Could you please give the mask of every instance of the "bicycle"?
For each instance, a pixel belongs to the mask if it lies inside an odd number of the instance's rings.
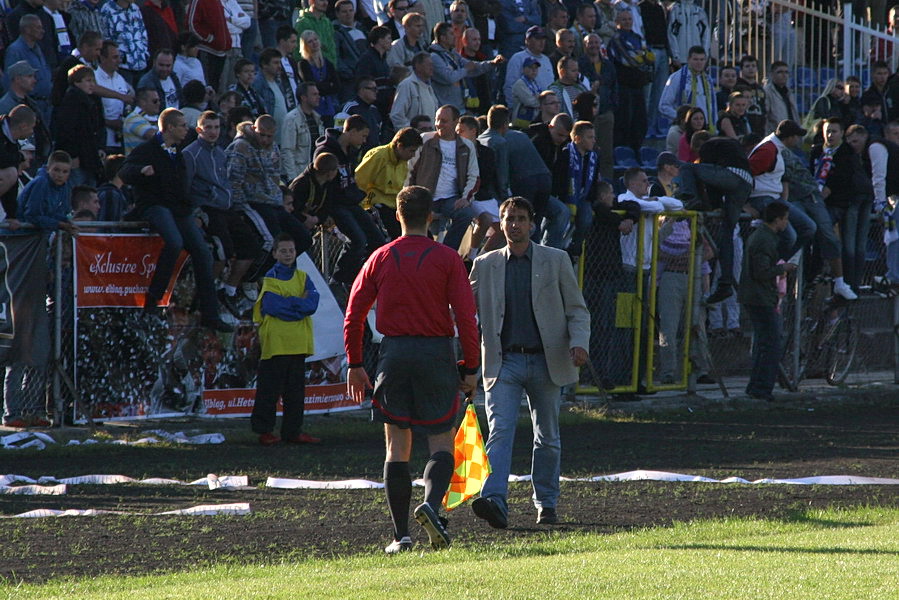
[[[799,328],[798,351],[798,372],[793,354],[787,350],[797,351],[793,318],[796,294],[796,278],[788,282],[788,298],[793,299],[781,305],[787,332],[784,357],[780,365],[782,384],[791,391],[797,391],[800,383],[803,379],[823,377],[829,385],[836,386],[844,382],[853,365],[858,343],[859,327],[852,315],[852,302],[830,293],[832,280],[829,276],[819,275],[806,286],[802,293],[803,314]]]

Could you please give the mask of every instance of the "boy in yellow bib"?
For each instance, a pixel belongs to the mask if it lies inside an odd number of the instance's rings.
[[[304,413],[305,383],[305,359],[315,351],[311,316],[318,308],[319,294],[305,272],[296,268],[296,250],[294,238],[283,232],[277,239],[272,253],[277,262],[265,275],[261,292],[253,308],[253,321],[258,323],[261,355],[258,371],[255,401],[251,417],[251,429],[260,435],[259,440],[263,446],[271,446],[283,440],[288,443],[319,443],[319,439],[301,432]],[[280,396],[283,402],[283,413],[280,438],[274,434],[277,401]]]

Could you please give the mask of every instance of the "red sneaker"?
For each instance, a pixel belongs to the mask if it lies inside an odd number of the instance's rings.
[[[28,424],[24,420],[20,418],[21,419],[16,419],[4,422],[3,425],[7,427],[16,428],[27,428]]]
[[[305,433],[301,433],[297,435],[290,438],[285,439],[285,442],[293,444],[317,444],[321,442],[321,439],[310,435]]]
[[[259,436],[259,443],[264,446],[272,446],[279,443],[281,440],[279,437],[271,433],[264,433]]]

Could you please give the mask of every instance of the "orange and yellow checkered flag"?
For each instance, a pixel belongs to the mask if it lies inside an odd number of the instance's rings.
[[[454,449],[455,469],[446,496],[442,502],[448,511],[458,506],[481,491],[483,484],[490,473],[490,467],[476,412],[473,403],[469,402],[464,414],[462,422],[455,436]]]

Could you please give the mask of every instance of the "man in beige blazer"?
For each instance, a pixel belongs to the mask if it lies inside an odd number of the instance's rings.
[[[500,206],[501,227],[508,243],[507,247],[484,254],[475,260],[470,276],[477,303],[482,336],[481,353],[489,431],[486,448],[492,470],[478,499],[471,504],[475,514],[496,528],[506,528],[508,521],[507,492],[513,442],[523,391],[527,393],[534,434],[532,479],[538,524],[557,524],[556,506],[559,493],[560,457],[559,413],[562,387],[577,382],[578,368],[587,361],[590,317],[567,253],[530,242],[530,236],[535,225],[533,207],[525,198],[512,197]]]

